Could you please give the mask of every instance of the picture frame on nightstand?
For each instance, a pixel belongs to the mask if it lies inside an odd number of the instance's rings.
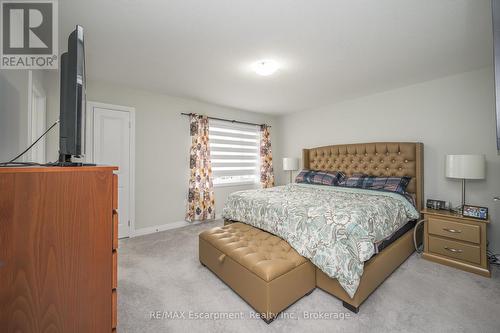
[[[474,218],[482,220],[488,220],[488,208],[486,207],[468,205],[464,205],[462,211],[463,216],[466,217]]]

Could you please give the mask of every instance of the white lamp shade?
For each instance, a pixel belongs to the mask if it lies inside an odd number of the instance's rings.
[[[445,167],[446,171],[446,177],[450,178],[469,179],[484,179],[486,172],[486,164],[484,155],[446,155],[446,163]]]
[[[283,158],[283,170],[286,171],[295,171],[299,169],[299,159],[297,158]]]

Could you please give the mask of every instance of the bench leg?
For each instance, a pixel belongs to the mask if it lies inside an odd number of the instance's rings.
[[[355,313],[358,313],[359,311],[359,307],[356,307],[344,301],[343,302],[343,306],[347,309]]]

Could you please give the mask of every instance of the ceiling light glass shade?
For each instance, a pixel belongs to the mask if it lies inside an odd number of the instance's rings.
[[[279,68],[279,67],[278,63],[272,60],[260,60],[253,64],[253,70],[259,75],[264,76],[268,76],[274,74]]]

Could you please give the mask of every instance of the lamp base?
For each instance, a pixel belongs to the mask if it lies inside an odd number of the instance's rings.
[[[462,179],[462,209],[465,204],[465,198],[466,180],[464,179]]]

